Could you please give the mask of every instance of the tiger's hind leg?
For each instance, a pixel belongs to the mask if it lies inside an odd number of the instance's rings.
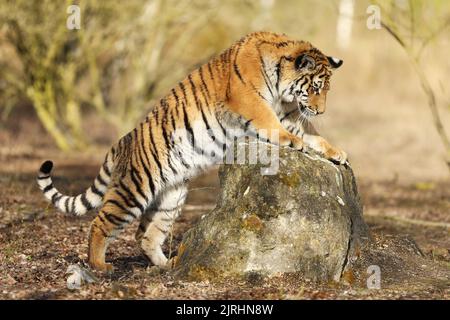
[[[145,206],[142,202],[147,200],[141,198],[141,202],[133,196],[131,197],[130,190],[124,186],[111,188],[104,196],[104,203],[97,216],[92,222],[89,235],[89,242],[88,261],[91,267],[100,271],[109,272],[113,272],[113,266],[105,261],[105,256],[108,244],[112,240],[130,223],[135,219],[140,217],[145,210]]]
[[[171,188],[163,192],[155,201],[150,210],[142,217],[140,225],[136,235],[136,239],[141,241],[141,247],[145,254],[154,265],[162,267],[166,267],[168,260],[162,250],[162,246],[170,230],[172,225],[181,212],[181,208],[185,201],[187,194],[187,186],[182,184]]]

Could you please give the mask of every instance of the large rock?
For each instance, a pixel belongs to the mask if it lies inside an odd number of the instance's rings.
[[[264,275],[297,272],[305,278],[322,281],[339,281],[347,264],[357,256],[361,242],[368,238],[368,229],[362,218],[362,209],[352,169],[347,165],[338,166],[314,154],[307,154],[290,149],[266,145],[273,154],[279,153],[279,169],[272,175],[261,174],[268,165],[260,163],[248,165],[248,155],[244,165],[223,165],[220,169],[221,193],[216,208],[200,220],[200,222],[186,233],[179,248],[173,275],[193,280],[218,279],[225,277],[245,277],[256,273]]]

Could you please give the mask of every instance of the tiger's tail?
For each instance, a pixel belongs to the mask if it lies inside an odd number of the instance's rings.
[[[85,192],[75,196],[68,196],[61,193],[53,186],[53,182],[50,174],[53,167],[53,162],[48,160],[41,165],[38,175],[37,180],[39,187],[43,192],[45,197],[56,207],[63,212],[78,216],[84,215],[88,211],[92,209],[97,208],[102,204],[103,197],[108,188],[114,168],[114,149],[106,155],[105,160],[94,182]]]

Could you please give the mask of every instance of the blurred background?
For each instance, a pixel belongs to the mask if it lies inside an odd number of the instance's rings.
[[[321,135],[347,151],[358,178],[369,182],[385,181],[418,185],[421,189],[434,189],[436,183],[446,183],[449,179],[450,94],[448,84],[450,79],[449,44],[450,1],[440,0],[387,0],[383,1],[347,0],[185,0],[75,1],[56,1],[2,0],[0,4],[0,150],[3,172],[35,172],[40,161],[50,156],[74,163],[83,157],[97,165],[112,142],[135,126],[151,108],[153,103],[189,72],[219,53],[248,32],[262,30],[286,33],[296,39],[308,40],[327,54],[342,58],[345,64],[333,76],[327,112],[315,121]]]
[[[285,33],[293,38],[309,41],[323,52],[343,59],[345,64],[333,75],[326,113],[314,120],[319,132],[334,144],[343,148],[349,155],[363,203],[365,219],[374,233],[413,238],[426,256],[436,261],[450,263],[450,141],[450,61],[450,0],[129,0],[125,1],[75,0],[0,0],[0,297],[37,299],[69,296],[74,293],[64,292],[67,266],[87,259],[87,232],[95,211],[83,217],[66,217],[46,202],[35,182],[37,169],[44,159],[55,161],[54,185],[66,194],[78,194],[91,184],[110,145],[145,117],[155,102],[191,71],[251,31],[264,30]],[[166,297],[152,283],[164,288],[166,282],[148,276],[136,277],[136,272],[146,270],[147,264],[134,238],[136,222],[113,243],[108,257],[119,267],[118,279],[154,298]],[[191,182],[188,199],[164,249],[167,254],[174,253],[184,233],[214,207],[219,188],[216,169]],[[114,291],[110,282],[80,292],[81,297],[97,298],[99,293]],[[205,291],[203,286],[190,291],[170,289],[171,298],[176,291],[192,298]],[[243,298],[240,286],[234,295]],[[228,289],[221,291],[228,297]]]

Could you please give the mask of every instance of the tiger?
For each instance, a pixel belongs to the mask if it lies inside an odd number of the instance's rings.
[[[310,43],[293,39],[284,34],[261,31],[248,34],[220,54],[190,73],[153,106],[145,118],[131,131],[119,139],[109,150],[94,182],[86,191],[76,196],[70,196],[60,193],[53,185],[51,174],[54,162],[47,160],[41,166],[38,173],[37,182],[46,199],[62,212],[80,216],[93,209],[100,209],[90,225],[88,240],[88,263],[91,268],[104,272],[113,272],[113,265],[105,261],[108,244],[128,225],[136,219],[140,221],[135,236],[145,256],[157,267],[167,268],[170,262],[161,249],[187,195],[187,182],[215,164],[214,159],[227,152],[227,142],[239,135],[250,133],[267,143],[290,147],[299,151],[311,148],[326,158],[338,164],[345,164],[348,155],[341,149],[333,146],[318,133],[311,123],[312,118],[325,112],[327,94],[330,88],[330,78],[333,71],[343,65],[341,59],[325,55]],[[231,136],[226,132],[232,129],[235,135]]]

